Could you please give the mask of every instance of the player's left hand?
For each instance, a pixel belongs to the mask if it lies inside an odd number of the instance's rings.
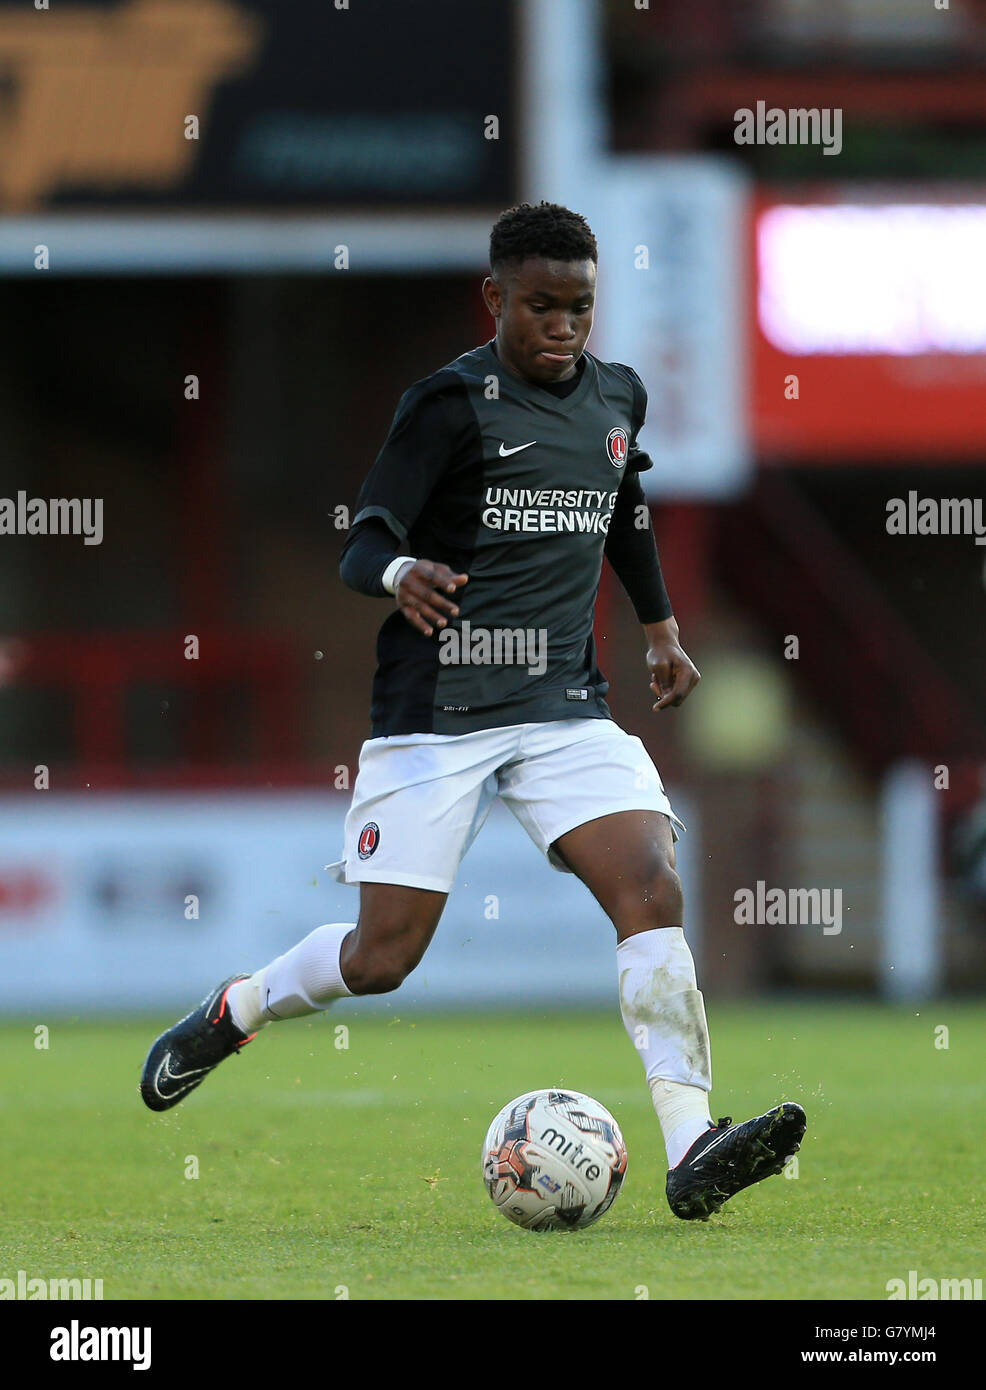
[[[648,648],[646,660],[651,673],[650,687],[657,699],[654,710],[680,706],[701,679],[699,671],[679,644],[677,621],[673,617],[662,622],[647,625]]]

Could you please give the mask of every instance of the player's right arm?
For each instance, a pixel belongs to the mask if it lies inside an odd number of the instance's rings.
[[[464,442],[445,407],[443,393],[460,385],[439,373],[407,390],[399,403],[389,435],[359,494],[354,522],[341,557],[340,574],[349,587],[374,596],[392,593],[402,614],[413,627],[429,636],[459,612],[452,596],[469,579],[467,574],[454,572],[445,563],[407,554],[409,534],[436,486]]]
[[[445,595],[455,595],[457,588],[469,581],[466,573],[455,574],[446,564],[422,559],[407,563],[399,570],[395,585],[395,595],[398,607],[409,623],[427,636],[431,636],[435,627],[446,627],[448,618],[458,616],[459,608],[452,598]]]

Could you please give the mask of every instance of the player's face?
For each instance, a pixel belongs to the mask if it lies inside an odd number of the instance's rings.
[[[591,260],[567,262],[533,258],[502,269],[500,279],[486,279],[483,287],[484,299],[497,322],[496,349],[504,364],[519,375],[536,383],[562,382],[573,375],[592,326],[596,277],[596,268]]]

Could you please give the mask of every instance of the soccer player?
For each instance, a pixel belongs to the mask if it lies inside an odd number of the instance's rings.
[[[556,869],[578,875],[615,925],[620,1007],[624,1024],[642,1060],[668,1154],[668,1204],[681,1219],[705,1219],[735,1193],[779,1171],[799,1146],[807,1124],[802,1107],[788,1101],[740,1125],[710,1119],[711,1064],[704,1004],[682,928],[683,905],[673,846],[681,826],[643,742],[617,727],[605,702],[608,684],[597,666],[591,627],[604,554],[609,559],[643,627],[655,711],[681,705],[700,675],[680,645],[639,475],[653,464],[636,442],[647,409],[645,388],[631,367],[597,360],[585,350],[593,318],[597,246],[583,217],[559,205],[544,203],[504,211],[492,229],[484,300],[496,324],[496,337],[413,385],[401,399],[388,437],[362,488],[341,563],[342,579],[362,594],[396,600],[379,633],[369,739],[363,746],[344,834],[344,859],[329,867],[339,881],[360,885],[359,921],[321,925],[290,950],[251,975],[232,976],[154,1044],[145,1064],[140,1093],[152,1110],[171,1108],[268,1024],[325,1009],[341,998],[394,991],[423,958],[461,862],[499,795]]]

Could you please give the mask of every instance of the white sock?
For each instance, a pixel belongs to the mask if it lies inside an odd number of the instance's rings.
[[[356,927],[352,922],[319,926],[294,947],[248,978],[233,985],[228,992],[227,999],[233,1022],[242,1031],[251,1035],[271,1021],[300,1017],[325,1009],[336,999],[351,994],[341,974],[340,953],[343,941]]]
[[[712,1084],[709,1040],[703,997],[697,989],[693,957],[680,927],[666,927],[638,933],[617,946],[621,1014],[630,1039],[641,1057],[667,1149],[669,1167],[675,1167],[692,1143],[712,1123],[707,1100]]]
[[[708,1101],[708,1093],[700,1088],[656,1078],[649,1084],[654,1106],[660,1122],[665,1143],[669,1168],[675,1168],[698,1137],[712,1125]]]

